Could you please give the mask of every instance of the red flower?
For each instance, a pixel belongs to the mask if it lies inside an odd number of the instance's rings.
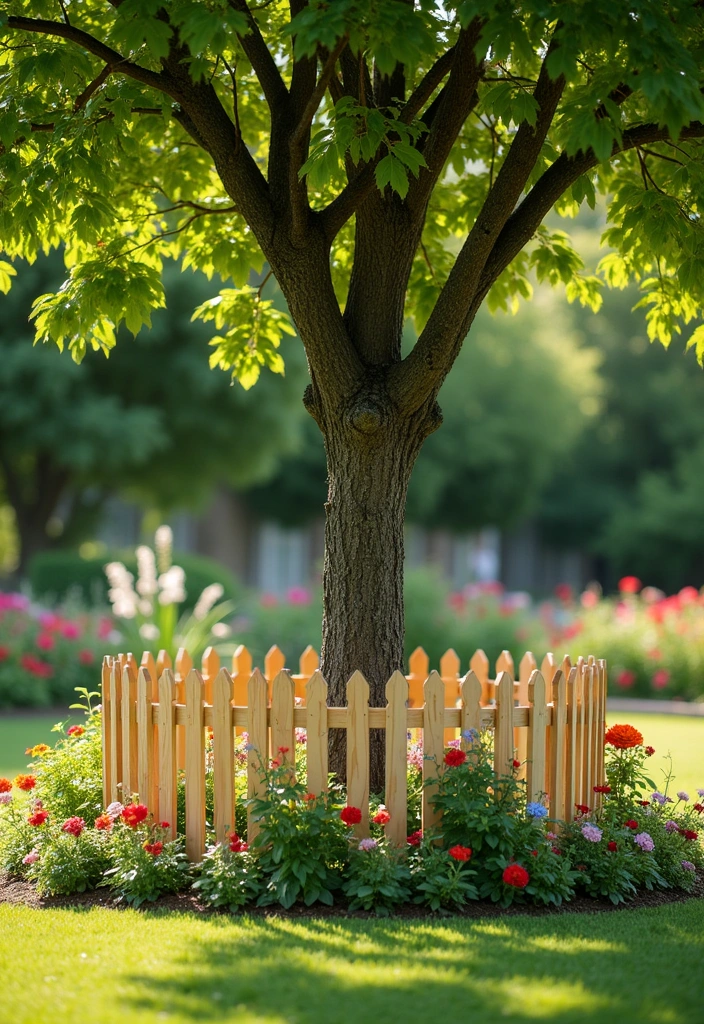
[[[42,633],[37,636],[36,644],[38,648],[45,651],[49,651],[53,649],[55,645],[54,637],[48,633]]]
[[[511,864],[504,869],[502,876],[503,882],[507,885],[522,889],[526,887],[530,880],[530,876],[527,870],[518,864]]]
[[[693,805],[693,810],[698,811],[696,812],[700,813],[704,812],[704,807],[701,803],[697,803]]]
[[[98,830],[104,830],[108,831],[112,828],[113,822],[112,818],[108,814],[104,813],[95,818],[94,827]]]
[[[636,576],[626,576],[619,580],[618,587],[620,592],[628,594],[636,594],[642,589],[642,583]]]
[[[590,812],[590,808],[586,805],[580,804],[575,805],[577,811],[581,814],[586,814]]]
[[[572,588],[570,584],[566,583],[558,583],[554,589],[554,593],[557,598],[565,602],[569,602],[572,598]]]
[[[512,764],[513,769],[517,769],[521,767],[521,763],[518,759],[513,759]]]
[[[682,834],[686,840],[694,841],[698,838],[698,834],[695,830],[680,830]]]
[[[450,748],[444,756],[444,763],[448,766],[452,767],[461,765],[465,762],[467,757],[466,753],[458,748]]]
[[[656,751],[655,752],[655,748],[649,745],[645,747],[645,754],[649,757],[654,755]]]
[[[289,752],[289,747],[283,746],[281,746],[277,748],[277,752],[283,755]]]
[[[303,800],[307,802],[312,802],[316,800],[317,799],[315,794],[312,793],[308,793],[303,796]]]
[[[448,854],[454,859],[461,862],[466,862],[472,857],[472,849],[458,844],[449,849]]]
[[[348,826],[352,826],[361,822],[362,818],[362,813],[360,809],[352,806],[347,806],[341,811],[340,816],[341,820]]]
[[[67,736],[74,736],[79,737],[85,733],[85,727],[78,725],[72,725],[67,731]]]
[[[43,661],[32,654],[25,654],[21,656],[20,661],[22,668],[39,678],[50,678],[53,674],[53,666],[48,663]]]
[[[611,792],[611,787],[608,785],[597,785],[592,788],[595,793],[607,794]]]
[[[44,810],[39,810],[29,816],[27,820],[30,825],[35,826],[41,826],[48,820],[49,816],[48,812]]]
[[[95,659],[94,654],[92,650],[86,648],[79,651],[78,656],[78,660],[80,664],[85,665],[89,665],[93,663]]]
[[[611,727],[607,732],[605,736],[605,744],[610,745],[618,749],[627,749],[642,745],[643,741],[643,736],[639,731],[629,724],[618,724]]]
[[[61,827],[63,831],[76,837],[80,836],[85,827],[85,821],[82,817],[74,816],[66,820]]]
[[[229,836],[229,847],[231,852],[246,852],[248,849],[248,844],[242,840],[240,838],[236,832],[232,832]]]
[[[413,833],[407,837],[407,844],[411,846],[420,846],[423,836],[422,830],[418,830]]]
[[[9,657],[10,653],[10,648],[6,645],[0,645],[0,662],[4,661]]]
[[[22,791],[31,791],[36,785],[36,778],[32,775],[19,774],[14,781],[15,785]]]
[[[554,855],[561,855],[561,850],[554,846],[551,849]]]
[[[169,829],[170,827],[170,823],[166,821],[163,821],[159,823],[159,827],[163,828],[164,829]]]
[[[68,621],[61,624],[60,630],[65,639],[74,640],[79,637],[81,632],[80,627],[77,623]]]
[[[628,819],[624,824],[624,826],[629,828],[633,830],[637,830],[639,826],[638,822],[632,819]]]
[[[134,829],[148,817],[148,809],[144,804],[133,804],[125,806],[122,812],[122,818],[126,825]]]
[[[629,688],[635,684],[637,678],[636,673],[627,669],[623,669],[616,678],[617,685],[623,688]]]
[[[0,793],[6,793],[11,792],[12,788],[13,788],[12,783],[8,778],[2,777],[0,780]]]
[[[648,807],[650,806],[650,801],[644,800],[646,801],[638,801],[639,806]]]
[[[616,852],[618,848],[616,842],[614,841],[610,841],[607,843],[607,847],[608,851],[612,852]]]
[[[375,824],[382,825],[386,825],[390,821],[391,817],[389,812],[385,809],[381,809],[373,818],[372,820]]]
[[[157,841],[153,843],[145,842],[143,845],[144,850],[148,853],[155,857],[159,856],[163,850],[163,844],[161,841]]]
[[[652,675],[652,686],[657,689],[662,689],[666,688],[670,680],[670,674],[665,668],[660,668]]]

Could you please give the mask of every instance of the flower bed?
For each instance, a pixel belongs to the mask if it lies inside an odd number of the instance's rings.
[[[644,890],[691,891],[704,858],[700,837],[704,805],[683,792],[656,791],[646,769],[652,752],[639,732],[627,724],[612,727],[606,734],[606,782],[597,788],[601,809],[581,804],[574,822],[551,820],[545,799],[528,801],[518,761],[505,776],[495,773],[491,731],[470,731],[464,738],[467,751],[453,745],[445,749],[429,799],[442,817],[442,828],[418,829],[421,785],[418,747],[409,741],[408,760],[409,791],[418,797],[409,803],[406,847],[395,847],[385,835],[391,819],[381,793],[372,799],[371,833],[361,838],[355,834],[362,810],[347,803],[344,790],[335,787],[315,796],[303,785],[306,751],[303,735],[297,736],[294,764],[286,760],[287,750],[260,767],[261,791],[245,803],[257,823],[256,836],[248,843],[244,815],[221,843],[211,842],[199,864],[188,864],[182,835],[170,841],[170,824],[157,819],[138,798],[102,807],[101,784],[100,713],[90,707],[92,696],[84,691],[85,725],[72,727],[53,747],[32,747],[30,771],[14,780],[0,780],[0,868],[31,881],[40,894],[71,894],[106,885],[121,901],[136,905],[192,887],[205,905],[237,911],[250,906],[342,906],[388,914],[408,904],[431,911],[456,912],[481,899],[505,907],[517,904],[560,906],[584,895],[621,904]],[[241,736],[235,760],[235,786],[242,789],[248,737]],[[208,821],[212,822],[212,764],[206,789]],[[179,784],[179,820],[183,812],[183,780]]]

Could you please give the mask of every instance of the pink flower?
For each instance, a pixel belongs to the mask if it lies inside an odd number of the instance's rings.
[[[295,586],[288,589],[286,596],[287,602],[290,604],[303,606],[311,604],[312,597],[310,592],[307,588],[299,586]]]
[[[95,658],[94,654],[92,650],[86,648],[79,651],[78,658],[79,663],[83,665],[88,665],[93,664]]]
[[[43,630],[53,632],[58,631],[62,623],[62,619],[60,615],[49,612],[39,614],[38,621]]]
[[[111,634],[113,627],[112,620],[104,616],[99,623],[97,631],[98,638],[105,641]]]
[[[77,623],[70,621],[62,623],[61,632],[64,637],[69,640],[74,640],[80,637],[81,633],[80,627]]]
[[[54,637],[47,633],[40,633],[36,639],[36,644],[38,648],[45,651],[49,651],[53,649],[55,645]]]
[[[652,675],[652,684],[655,689],[663,689],[668,686],[670,679],[670,673],[665,669],[660,668]]]
[[[264,608],[272,608],[278,606],[278,600],[276,596],[272,594],[265,593],[261,595],[260,600],[260,605]]]
[[[642,589],[642,583],[636,576],[626,576],[619,580],[618,587],[620,592],[626,594],[636,594]]]
[[[678,596],[683,604],[689,604],[696,603],[700,597],[699,592],[694,586],[686,586],[680,590]]]
[[[23,858],[22,863],[27,865],[31,865],[39,861],[40,857],[38,850],[36,849],[37,848],[33,849]]]
[[[631,670],[625,669],[619,673],[616,681],[618,686],[625,688],[630,688],[636,683],[636,673]]]
[[[582,607],[589,609],[595,607],[599,601],[599,596],[594,590],[586,590],[581,594],[580,601]]]

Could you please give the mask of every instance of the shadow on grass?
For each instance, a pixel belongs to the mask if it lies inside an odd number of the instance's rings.
[[[634,914],[434,922],[255,919],[211,919],[189,935],[179,954],[159,977],[146,972],[122,977],[128,984],[127,1005],[161,1019],[264,1022],[268,1024],[347,1024],[353,1022],[455,1021],[488,1024],[495,1021],[634,1022],[641,1024],[701,1024],[704,1016],[697,981],[704,951],[704,900]]]

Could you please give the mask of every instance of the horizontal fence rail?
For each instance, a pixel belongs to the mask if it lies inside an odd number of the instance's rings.
[[[420,647],[410,657],[408,677],[396,671],[386,684],[386,707],[369,707],[369,684],[359,671],[348,680],[346,707],[327,707],[327,684],[319,670],[317,653],[310,647],[301,655],[298,674],[286,669],[284,655],[276,646],[269,651],[262,674],[244,646],[237,649],[229,672],[211,647],[205,652],[199,672],[186,651],[180,650],[173,666],[166,652],[144,654],[139,666],[132,654],[104,657],[102,669],[103,787],[104,804],[138,794],[160,820],[169,821],[172,838],[176,834],[178,778],[182,769],[185,781],[186,850],[190,860],[200,859],[206,842],[206,731],[212,729],[213,825],[218,840],[224,838],[235,822],[235,736],[247,731],[247,796],[261,792],[260,765],[275,755],[294,765],[296,728],[306,729],[307,787],[315,795],[328,786],[328,730],[335,727],[347,730],[347,802],[362,809],[362,821],[354,830],[362,838],[369,831],[369,729],[386,730],[386,806],[390,813],[386,836],[399,845],[406,841],[408,733],[415,730],[423,748],[423,781],[435,779],[447,744],[454,739],[467,749],[462,733],[474,728],[494,730],[494,766],[498,774],[510,774],[514,758],[522,763],[518,775],[526,780],[528,801],[548,797],[551,818],[573,820],[576,804],[599,805],[593,787],[604,783],[604,736],[607,680],[606,663],[593,657],[557,662],[551,653],[545,656],[539,669],[530,651],[521,659],[517,679],[511,654],[504,651],[497,661],[493,678],[484,651],[474,652],[467,674],[460,676],[460,659],[450,650],[440,659],[440,672],[430,671],[428,657]],[[426,786],[422,806],[422,828],[436,823]],[[249,813],[248,838],[256,836],[257,824]]]

